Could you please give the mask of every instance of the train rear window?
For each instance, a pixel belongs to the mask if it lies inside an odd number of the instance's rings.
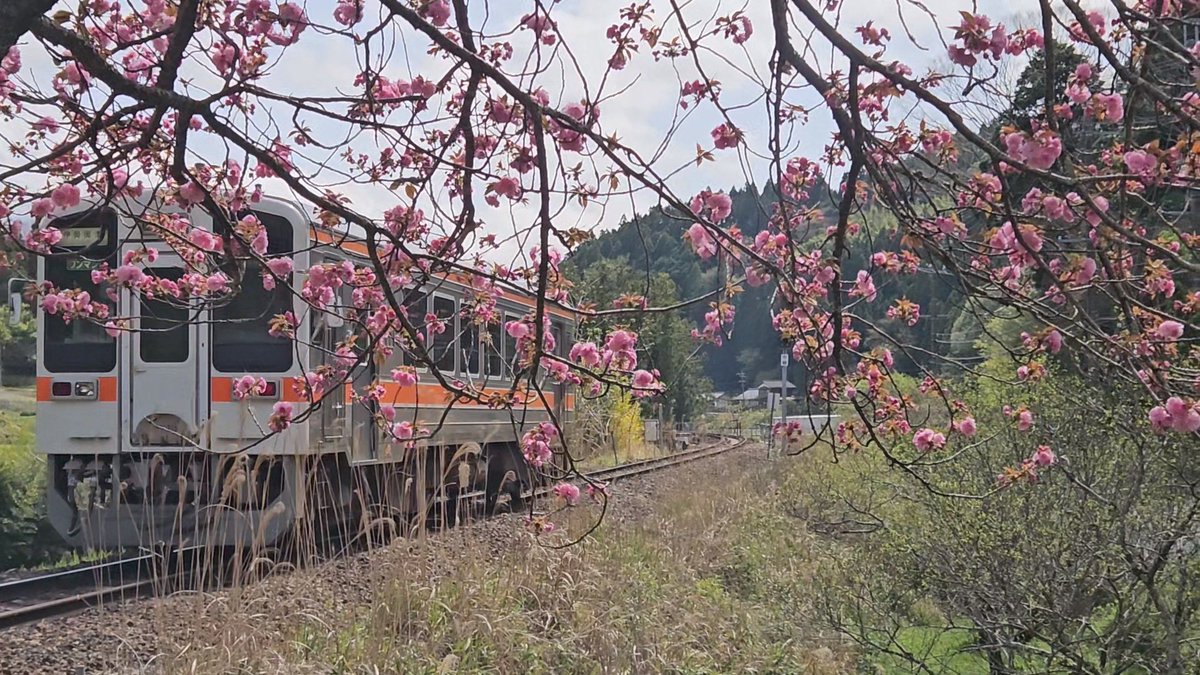
[[[246,372],[284,372],[291,368],[293,360],[292,344],[287,338],[270,336],[269,332],[271,319],[292,309],[291,290],[287,284],[277,284],[273,290],[267,290],[262,283],[262,268],[256,261],[251,260],[246,263],[241,289],[227,303],[214,308],[212,336],[213,347],[212,364],[216,370],[229,373]],[[261,212],[254,213],[267,229],[269,255],[287,252],[291,249],[292,227],[285,217]]]
[[[189,332],[186,327],[189,321],[189,312],[187,308],[161,297],[150,298],[142,297],[139,302],[139,356],[144,363],[180,363],[188,360],[190,345]],[[153,276],[163,279],[176,280],[183,276],[184,270],[180,268],[147,269]]]
[[[51,256],[44,259],[44,279],[60,290],[72,289],[87,293],[91,301],[105,303],[114,309],[105,289],[91,280],[91,271],[106,262],[112,267],[116,266],[116,213],[109,209],[100,209],[57,219],[51,224],[65,234]],[[63,373],[106,373],[115,369],[117,362],[117,342],[99,323],[79,319],[66,323],[61,315],[43,312],[42,327],[43,365],[48,372]]]

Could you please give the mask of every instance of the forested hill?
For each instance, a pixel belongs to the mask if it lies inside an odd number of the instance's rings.
[[[602,261],[623,262],[630,270],[627,292],[643,293],[647,270],[653,275],[666,274],[675,285],[679,298],[693,298],[713,290],[718,285],[717,266],[710,261],[701,261],[683,239],[687,223],[658,208],[624,221],[617,227],[580,246],[568,261],[568,272],[578,283],[587,270]],[[744,381],[747,387],[755,385],[764,378],[778,378],[778,366],[781,344],[772,328],[769,307],[771,287],[749,288],[735,299],[736,319],[732,338],[721,348],[707,348],[704,352],[704,371],[717,391],[739,391]],[[769,186],[761,192],[752,185],[728,191],[732,199],[732,214],[728,224],[737,224],[744,233],[752,236],[764,229],[775,198],[774,190]],[[813,187],[811,205],[818,205],[833,214],[829,188],[821,184]],[[693,307],[686,318],[692,322],[699,320],[710,307],[705,303]],[[578,299],[591,300],[589,289],[577,285]]]
[[[657,209],[628,220],[583,245],[568,259],[566,271],[576,283],[575,300],[607,305],[623,293],[646,294],[647,277],[653,278],[651,304],[664,305],[680,299],[697,297],[718,287],[717,266],[711,261],[701,261],[684,241],[685,221]],[[940,274],[921,273],[909,275],[876,274],[877,299],[857,307],[855,313],[875,326],[882,327],[903,345],[916,349],[894,349],[898,372],[920,373],[911,356],[935,354],[967,359],[976,357],[974,342],[981,330],[974,313],[965,311],[954,290]],[[701,353],[703,372],[717,391],[736,392],[765,380],[779,378],[779,355],[783,347],[771,325],[769,306],[773,285],[749,289],[735,298],[736,314],[733,334],[723,347],[706,347]],[[868,268],[871,251],[883,246],[898,247],[897,234],[894,217],[881,208],[869,208],[861,217],[872,221],[874,248],[866,236],[851,236],[845,266],[846,276],[852,279],[858,270]],[[776,197],[770,187],[760,192],[751,185],[728,191],[733,200],[731,221],[752,237],[764,228]],[[922,319],[912,327],[886,315],[888,308],[903,297],[921,306]],[[826,225],[836,221],[836,212],[830,190],[824,184],[813,187],[810,205],[823,211]],[[686,344],[654,345],[653,352],[682,352],[694,349],[684,330],[668,333]],[[691,326],[701,323],[708,302],[692,306],[683,318]],[[794,364],[788,375],[794,384],[803,385],[807,379],[799,366]],[[863,336],[865,348],[884,344],[879,336],[869,332]],[[922,357],[921,367],[937,369],[941,361]],[[811,233],[815,239],[824,236],[820,225]]]

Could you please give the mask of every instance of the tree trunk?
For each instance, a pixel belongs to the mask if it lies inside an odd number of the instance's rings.
[[[3,0],[0,4],[0,58],[7,54],[8,50],[28,31],[34,22],[53,7],[55,0]]]

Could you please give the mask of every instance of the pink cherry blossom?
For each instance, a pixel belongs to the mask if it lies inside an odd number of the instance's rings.
[[[358,23],[362,18],[362,0],[339,0],[334,12],[334,20],[339,23],[346,26],[352,26]]]
[[[1032,428],[1034,420],[1033,413],[1026,409],[1022,409],[1017,414],[1017,426],[1018,430],[1023,432],[1028,431]]]
[[[972,417],[967,417],[955,424],[956,430],[964,436],[971,437],[977,433],[976,420]]]
[[[79,204],[81,200],[81,193],[79,187],[73,184],[67,183],[56,188],[51,195],[51,199],[55,207],[62,209],[70,208]]]
[[[558,435],[557,429],[551,424],[543,422],[537,424],[523,435],[521,441],[522,452],[527,461],[535,468],[539,468],[551,460],[553,453],[550,445]]]
[[[516,179],[512,177],[504,177],[499,180],[491,184],[490,188],[496,193],[514,201],[520,201],[523,195],[523,191],[520,182]]]
[[[415,385],[418,381],[418,377],[415,369],[411,366],[403,366],[398,368],[393,369],[390,374],[392,380],[402,387],[410,387]]]
[[[595,368],[600,365],[601,359],[601,355],[595,343],[589,342],[580,342],[572,345],[569,356],[571,360],[587,368]]]
[[[873,302],[877,296],[877,291],[870,273],[865,270],[860,270],[857,274],[854,287],[850,292],[851,297],[861,297],[867,300],[867,302]]]
[[[554,495],[562,500],[569,506],[575,506],[579,501],[581,494],[579,487],[573,484],[564,482],[554,486],[553,491]]]
[[[48,116],[47,117],[43,117],[33,123],[32,128],[37,131],[41,131],[52,134],[58,131],[60,127],[59,121]]]
[[[403,421],[394,424],[391,428],[391,433],[394,438],[400,440],[411,440],[414,436],[414,428],[412,423],[407,421]]]
[[[293,270],[293,260],[289,257],[272,258],[266,262],[267,268],[275,275],[282,278],[286,278]]]
[[[633,373],[632,384],[635,389],[643,391],[652,390],[657,390],[660,386],[655,374],[647,370],[639,369]]]
[[[705,204],[710,210],[713,222],[720,222],[726,219],[731,213],[732,201],[730,197],[724,193],[713,193],[706,199]]]
[[[179,188],[179,194],[180,198],[185,204],[190,205],[197,204],[203,201],[205,197],[205,192],[203,188],[193,181],[190,181]]]
[[[138,284],[145,280],[146,276],[143,270],[134,264],[124,264],[114,270],[114,275],[117,282],[123,285],[133,285]]]
[[[914,434],[913,441],[915,446],[923,452],[927,452],[943,448],[946,442],[945,435],[930,428],[922,428]]]
[[[1095,116],[1106,122],[1113,123],[1118,123],[1122,121],[1124,117],[1124,102],[1120,93],[1114,92],[1110,94],[1097,94],[1095,97],[1096,104],[1095,109],[1099,112]]]
[[[246,375],[234,380],[233,387],[233,394],[236,399],[242,400],[250,396],[259,394],[266,390],[266,381],[262,378],[256,378],[250,375]]]
[[[1164,405],[1154,407],[1150,412],[1149,417],[1153,427],[1157,430],[1165,430],[1169,428],[1181,433],[1192,433],[1200,430],[1200,403],[1189,402],[1178,396],[1173,396],[1168,398]]]
[[[1125,153],[1123,157],[1125,164],[1130,172],[1145,177],[1149,177],[1156,168],[1158,164],[1158,160],[1151,154],[1141,149],[1137,149]]]
[[[699,223],[693,223],[685,233],[685,237],[689,242],[693,249],[702,260],[706,260],[711,258],[717,254],[717,244],[710,234],[705,226]]]
[[[268,426],[272,432],[279,433],[285,430],[291,425],[292,421],[294,407],[292,403],[284,401],[279,401],[274,404],[272,414],[268,421]]]
[[[1174,320],[1165,320],[1159,324],[1155,330],[1155,335],[1161,340],[1169,342],[1173,342],[1178,340],[1182,337],[1184,330],[1183,324]]]
[[[554,32],[557,28],[557,24],[544,13],[539,11],[534,13],[527,14],[522,17],[520,21],[522,28],[532,31],[535,35],[543,44],[550,45],[554,44],[556,40],[556,36]]]
[[[1045,344],[1048,351],[1053,354],[1059,353],[1063,344],[1063,339],[1061,333],[1057,330],[1052,330],[1045,336]]]
[[[1053,465],[1057,461],[1057,457],[1051,448],[1046,445],[1040,445],[1031,458],[1034,464],[1039,467],[1045,467]]]
[[[712,130],[711,134],[716,148],[723,149],[734,148],[740,143],[742,135],[741,131],[727,123],[723,123]]]
[[[1164,430],[1170,428],[1172,423],[1172,416],[1167,410],[1165,406],[1160,405],[1152,408],[1149,413],[1149,419],[1153,427],[1157,430]]]
[[[529,324],[522,321],[510,321],[505,324],[505,329],[508,335],[516,339],[528,338],[532,333],[532,329]]]
[[[424,14],[430,21],[433,25],[441,27],[445,25],[451,14],[451,10],[449,4],[446,0],[433,0],[425,6]]]
[[[209,52],[209,58],[217,72],[222,75],[227,75],[232,71],[237,59],[238,50],[235,45],[223,42],[214,45]]]

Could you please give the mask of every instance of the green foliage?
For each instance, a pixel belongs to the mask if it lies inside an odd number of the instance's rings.
[[[20,322],[15,326],[10,324],[11,311],[8,306],[0,307],[0,345],[7,346],[11,344],[33,344],[36,340],[36,332],[35,313],[28,311],[23,312]]]
[[[61,556],[64,550],[57,537],[46,524],[44,506],[45,472],[43,459],[34,453],[33,418],[8,410],[0,410],[0,568],[42,565]]]
[[[622,222],[620,226],[580,246],[567,261],[568,274],[578,283],[594,267],[607,264],[622,265],[626,275],[621,285],[626,291],[650,296],[656,278],[663,274],[677,287],[673,297],[684,299],[694,298],[724,287],[716,265],[702,262],[682,238],[689,221],[657,208]],[[779,377],[778,358],[782,345],[771,326],[770,311],[771,286],[759,288],[748,288],[733,299],[736,315],[734,332],[721,348],[702,348],[702,374],[720,391],[741,390],[743,373],[748,387],[764,379]],[[776,200],[774,189],[768,185],[763,191],[748,185],[727,191],[732,200],[732,212],[728,223],[737,225],[742,232],[752,237],[766,227],[769,214]],[[809,205],[831,213],[830,188],[822,183],[813,187]],[[692,326],[702,323],[703,314],[711,308],[705,303],[696,303],[680,315],[688,332]],[[609,297],[606,293],[585,288],[579,293],[584,297]],[[694,348],[690,343],[683,353],[691,353]]]
[[[631,394],[625,391],[613,392],[613,402],[611,411],[612,429],[614,440],[618,447],[626,448],[641,442],[644,437],[644,427],[639,406],[635,403]]]
[[[959,388],[984,433],[949,460],[915,468],[921,483],[901,474],[874,452],[842,457],[836,465],[821,456],[810,458],[809,473],[784,489],[794,512],[836,542],[840,555],[833,556],[821,582],[831,592],[822,619],[867,647],[883,672],[910,672],[920,666],[931,672],[1182,672],[1181,665],[1197,662],[1200,621],[1196,617],[1197,564],[1190,552],[1196,535],[1200,465],[1185,440],[1148,430],[1142,393],[1092,375],[1071,373],[1064,363],[1048,362],[1051,377],[1013,388],[1015,364],[1003,349],[980,343],[988,359],[978,368],[979,377]],[[1038,470],[1036,483],[1025,480],[1001,489],[994,476],[1005,468],[1017,466],[1041,444],[1051,445],[1059,455],[1058,465]],[[1026,404],[1037,409],[1034,429],[1021,433],[1002,408]],[[988,332],[1013,338],[1030,327],[1015,319],[993,318]]]
[[[628,327],[638,333],[639,366],[648,369],[657,369],[667,389],[662,399],[667,419],[680,422],[689,420],[702,413],[707,402],[705,395],[712,387],[703,373],[703,356],[698,353],[691,337],[689,323],[678,313],[656,313],[640,315],[629,319],[592,322],[582,325],[579,330],[579,339],[599,341],[616,326]],[[628,294],[644,295],[653,305],[669,305],[679,301],[677,286],[666,273],[638,276],[623,260],[605,260],[594,263],[581,272],[576,271],[576,291],[581,302],[593,303],[599,307],[611,307],[614,300]]]
[[[1006,120],[1019,121],[1027,125],[1030,119],[1043,117],[1046,98],[1046,75],[1048,71],[1045,50],[1037,50],[1030,58],[1028,64],[1019,76]],[[1080,64],[1087,60],[1070,45],[1053,42],[1054,64],[1053,81],[1050,86],[1055,95],[1051,102],[1056,105],[1069,103],[1065,93],[1070,78]]]

